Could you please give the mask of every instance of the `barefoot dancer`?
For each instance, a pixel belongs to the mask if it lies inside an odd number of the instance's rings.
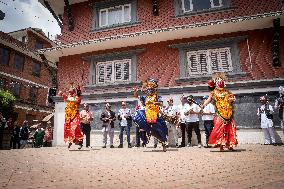
[[[83,139],[83,134],[81,131],[80,127],[80,123],[79,108],[81,100],[80,95],[81,91],[72,84],[68,92],[68,96],[61,91],[60,90],[58,95],[63,97],[66,102],[65,114],[64,135],[64,141],[69,143],[68,148],[70,148],[73,142],[74,143],[80,146],[79,147],[78,149],[82,149]]]
[[[225,77],[224,73],[217,73],[208,83],[211,88],[213,87],[214,89],[210,94],[208,99],[203,103],[202,108],[209,104],[213,100],[216,112],[216,115],[214,119],[214,127],[211,133],[209,138],[208,145],[214,147],[220,147],[220,151],[223,151],[225,147],[231,150],[238,144],[236,137],[236,126],[235,122],[233,118],[233,103],[236,99],[234,95],[229,91],[225,89]]]

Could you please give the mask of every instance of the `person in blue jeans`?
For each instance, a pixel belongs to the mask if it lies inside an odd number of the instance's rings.
[[[130,109],[126,107],[126,102],[122,102],[122,106],[118,113],[118,120],[121,122],[119,123],[120,129],[119,137],[120,141],[120,146],[119,144],[118,148],[123,148],[123,134],[124,130],[125,130],[127,137],[128,148],[131,148],[130,135],[130,129],[132,125],[131,113]]]
[[[204,147],[208,147],[208,143],[209,137],[211,133],[214,126],[213,122],[215,111],[215,109],[212,103],[208,103],[210,104],[207,104],[201,112],[202,116],[202,119],[204,123],[204,126],[206,138],[206,146]],[[209,98],[208,94],[207,96],[206,94],[203,98],[203,102]]]

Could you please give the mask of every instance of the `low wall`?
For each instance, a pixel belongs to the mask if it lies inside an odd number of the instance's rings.
[[[238,130],[237,131],[237,137],[239,144],[263,144],[264,142],[264,138],[263,133],[261,129],[240,129]],[[101,130],[93,130],[91,133],[91,146],[102,146],[103,144],[102,139],[103,139]],[[276,142],[279,143],[284,143],[283,129],[278,128],[276,130],[275,128]],[[115,130],[114,142],[114,146],[118,147],[119,143],[119,132]],[[135,145],[136,138],[135,137],[135,127],[132,127],[131,136],[131,141],[132,145]],[[197,144],[196,136],[193,130],[193,133],[192,144],[195,145]],[[202,143],[204,145],[206,140],[205,139],[205,135],[204,131],[201,131]],[[153,137],[151,137],[151,138],[148,145],[146,146],[153,146]],[[127,147],[126,136],[124,132],[124,146]],[[169,144],[174,145],[170,132],[170,138]],[[179,145],[181,142],[181,138],[179,138]],[[186,138],[186,144],[188,140]],[[85,140],[84,143],[85,145]]]

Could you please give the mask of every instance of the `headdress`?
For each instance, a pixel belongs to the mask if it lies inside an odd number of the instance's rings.
[[[227,81],[227,78],[224,72],[219,72],[215,73],[212,77],[212,80],[208,81],[209,88],[210,88],[214,89],[215,87],[215,86],[219,88],[224,88],[225,86],[225,81]]]
[[[216,81],[220,80],[220,79],[224,81],[227,81],[228,79],[224,72],[219,72],[215,73],[212,77],[212,79],[216,84]]]
[[[158,87],[158,83],[156,79],[152,78],[148,78],[147,81],[147,86],[153,88],[157,88]]]

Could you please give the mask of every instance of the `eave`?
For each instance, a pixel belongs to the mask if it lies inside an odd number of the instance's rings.
[[[244,31],[254,30],[258,29],[271,28],[273,25],[273,19],[277,18],[281,18],[281,26],[283,25],[284,15],[284,11],[280,11],[276,12],[273,12],[261,14],[246,16],[230,18],[222,20],[214,20],[206,22],[185,25],[168,27],[169,28],[158,28],[153,30],[141,31],[133,33],[122,34],[122,35],[109,36],[102,38],[92,39],[69,44],[61,45],[52,48],[42,49],[38,52],[45,55],[48,60],[56,62],[59,61],[59,57],[67,56],[71,55],[80,54],[102,50],[118,48],[129,46],[133,46],[157,42],[179,39],[197,37],[220,34]]]

